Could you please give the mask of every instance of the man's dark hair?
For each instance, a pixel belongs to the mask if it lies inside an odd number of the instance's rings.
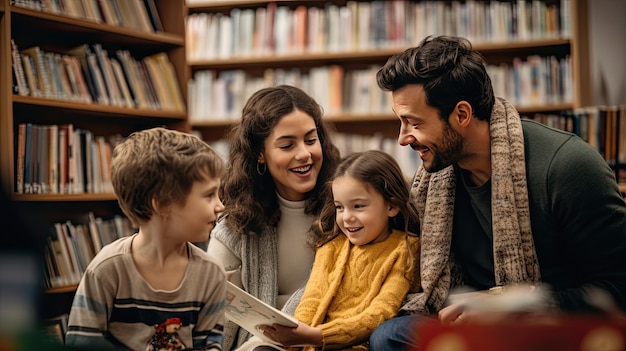
[[[446,120],[458,102],[464,100],[471,104],[476,118],[489,121],[495,100],[491,80],[487,73],[484,57],[477,51],[473,50],[470,42],[466,38],[447,36],[428,36],[420,42],[417,47],[410,48],[399,54],[392,56],[387,62],[377,73],[377,81],[380,88],[385,91],[394,91],[410,84],[418,84],[423,85],[428,105],[437,108],[442,119]]]

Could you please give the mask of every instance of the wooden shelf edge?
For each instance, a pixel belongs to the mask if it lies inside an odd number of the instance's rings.
[[[522,105],[516,106],[516,108],[520,114],[529,113],[545,112],[554,111],[570,110],[575,108],[574,104],[566,102],[564,103],[543,104],[529,105]]]
[[[393,113],[369,113],[365,114],[345,113],[341,113],[339,114],[330,114],[323,117],[326,120],[332,122],[356,122],[379,121],[394,121],[398,119]],[[224,127],[232,125],[238,122],[238,119],[212,118],[212,119],[203,121],[193,120],[188,120],[190,126],[199,128],[206,127]]]
[[[201,128],[206,127],[226,127],[234,124],[238,121],[237,120],[227,119],[216,118],[214,119],[207,120],[203,121],[195,120],[190,120],[188,121],[190,126],[193,127]]]
[[[365,113],[352,113],[348,112],[344,113],[329,114],[322,117],[326,120],[332,122],[357,122],[380,121],[396,121],[397,117],[391,112]],[[574,108],[573,103],[562,103],[558,104],[543,104],[522,106],[516,107],[520,114],[527,113],[545,112],[566,110]],[[191,127],[196,127],[200,128],[207,127],[225,127],[236,123],[238,119],[216,118],[202,121],[198,120],[188,120]]]
[[[127,116],[147,117],[177,119],[183,120],[187,119],[185,112],[142,109],[133,109],[106,105],[78,103],[66,101],[37,98],[27,96],[13,95],[13,103],[35,105],[49,107],[54,107],[89,112],[96,112],[104,114]],[[520,106],[516,106],[519,113],[529,113],[555,111],[574,109],[574,103],[557,103],[555,104],[543,104]],[[346,113],[325,116],[327,119],[341,121],[367,119],[387,120],[396,118],[393,114],[389,113],[357,114]],[[217,118],[206,121],[188,121],[193,126],[222,126],[235,123],[236,120],[221,118]]]
[[[233,57],[217,59],[191,59],[186,62],[192,69],[230,67],[244,65],[253,65],[257,66],[290,63],[298,63],[303,61],[310,62],[321,62],[367,60],[371,61],[379,59],[384,59],[401,52],[408,48],[408,46],[396,47],[350,51],[328,52],[307,52],[276,55],[263,55],[240,57]],[[522,41],[487,43],[479,43],[473,44],[474,49],[484,53],[517,50],[522,49],[549,46],[568,45],[571,39],[555,38],[553,39],[545,39]]]
[[[49,288],[45,289],[45,293],[48,294],[59,294],[64,293],[75,292],[78,287],[78,284],[75,284],[71,285],[64,286]]]
[[[87,202],[110,201],[117,201],[116,195],[111,193],[95,194],[20,194],[14,193],[10,196],[12,201],[23,202]]]
[[[233,57],[217,59],[189,59],[186,64],[195,69],[206,67],[225,67],[247,65],[253,65],[257,66],[289,63],[314,62],[344,61],[367,60],[383,59],[401,52],[405,48],[387,48],[375,50],[365,50],[334,52],[311,52],[293,53],[277,55],[254,55],[239,57]]]
[[[263,0],[238,0],[234,1],[230,0],[205,0],[199,1],[186,1],[186,8],[193,10],[212,10],[222,8],[227,8],[237,6],[241,7],[257,5],[262,5],[266,4],[271,1]],[[295,3],[299,1],[291,0],[274,0],[270,2],[283,3]]]
[[[548,38],[524,40],[500,41],[487,42],[473,41],[471,46],[478,51],[485,52],[489,52],[512,51],[529,48],[547,47],[552,46],[568,45],[572,42],[570,38],[558,37],[560,38]]]
[[[106,105],[78,103],[69,101],[46,99],[27,96],[13,95],[13,103],[29,105],[34,105],[46,107],[51,107],[103,114],[104,115],[110,115],[129,116],[142,117],[161,118],[185,120],[186,118],[186,112],[182,111],[153,110],[151,109],[136,109]]]

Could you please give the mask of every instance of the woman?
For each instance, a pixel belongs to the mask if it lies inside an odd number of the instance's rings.
[[[298,302],[301,290],[305,284],[314,258],[313,243],[318,239],[310,228],[321,209],[328,194],[323,185],[329,179],[339,161],[339,152],[329,139],[330,127],[322,121],[322,110],[317,102],[300,89],[290,86],[282,85],[259,90],[250,97],[243,108],[241,121],[229,131],[229,168],[222,184],[221,195],[226,208],[209,241],[208,252],[222,262],[232,282],[272,306],[293,313]],[[245,342],[251,335],[231,322],[225,326],[224,350],[231,350]]]

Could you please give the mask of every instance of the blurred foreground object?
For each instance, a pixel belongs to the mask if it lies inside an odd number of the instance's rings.
[[[13,335],[32,330],[36,328],[39,317],[40,299],[42,291],[41,260],[45,236],[34,224],[34,220],[27,221],[11,202],[3,187],[0,194],[3,209],[0,213],[0,220],[3,226],[0,250],[0,335]]]
[[[465,310],[471,310],[498,313],[544,312],[549,310],[553,304],[549,291],[546,287],[536,287],[532,285],[524,284],[518,284],[509,286],[495,287],[487,291],[479,291],[457,290],[451,291],[447,301],[448,304],[462,304]]]
[[[41,327],[41,303],[43,291],[42,280],[42,258],[46,232],[38,222],[33,214],[29,214],[28,220],[15,206],[10,200],[4,189],[0,189],[1,204],[0,221],[3,225],[0,249],[0,351],[45,351],[66,350],[61,344],[44,332]]]
[[[555,351],[626,351],[626,324],[623,320],[611,319],[596,316],[592,317],[563,315],[512,318],[508,321],[491,324],[468,324],[445,326],[436,321],[426,323],[417,328],[416,332],[420,334],[420,344],[418,348],[410,351],[504,351],[542,351],[546,350]]]

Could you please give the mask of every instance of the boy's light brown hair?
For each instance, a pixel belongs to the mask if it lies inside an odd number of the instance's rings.
[[[152,201],[161,206],[167,206],[174,203],[180,203],[184,201],[189,193],[194,182],[223,177],[225,167],[222,159],[210,146],[196,136],[186,133],[159,127],[150,129],[134,132],[120,144],[116,146],[113,152],[111,171],[112,184],[120,206],[125,215],[135,224],[149,220],[154,212]]]

